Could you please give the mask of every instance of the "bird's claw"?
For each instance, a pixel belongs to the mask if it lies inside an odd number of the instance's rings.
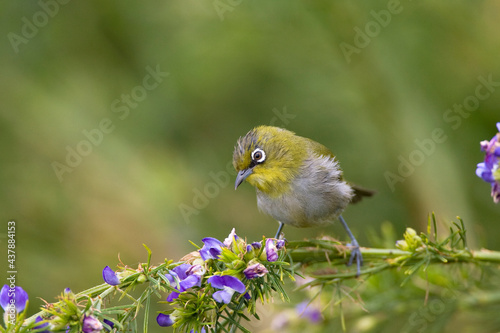
[[[351,266],[354,261],[354,258],[356,261],[356,266],[357,270],[356,277],[359,277],[361,272],[361,266],[363,263],[363,259],[359,244],[356,240],[354,240],[350,243],[346,245],[351,249],[351,253],[347,266]]]

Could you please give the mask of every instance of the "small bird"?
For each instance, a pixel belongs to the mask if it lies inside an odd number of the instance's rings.
[[[368,190],[349,183],[343,180],[342,173],[337,160],[330,150],[321,144],[310,139],[298,136],[294,133],[285,129],[271,126],[258,126],[250,131],[244,136],[239,138],[235,147],[233,155],[233,165],[238,173],[235,182],[235,190],[245,180],[256,188],[258,206],[261,211],[271,216],[279,222],[276,238],[280,237],[284,224],[299,227],[310,227],[331,224],[338,218],[350,237],[352,250],[348,265],[352,264],[355,258],[357,265],[357,275],[359,276],[362,263],[362,255],[357,241],[347,225],[341,214],[349,203],[358,202],[362,197],[374,195],[374,191]]]

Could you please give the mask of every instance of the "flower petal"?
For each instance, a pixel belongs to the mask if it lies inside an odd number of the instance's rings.
[[[187,272],[191,267],[193,265],[187,264],[182,264],[178,266],[177,266],[171,270],[176,273],[176,274],[180,280],[184,280],[188,275]]]
[[[261,277],[268,273],[268,271],[265,266],[260,263],[256,263],[252,265],[250,265],[242,272],[244,273],[246,278],[248,279],[252,279],[257,277]]]
[[[278,260],[277,247],[276,247],[274,239],[268,238],[266,241],[265,252],[266,250],[267,261],[272,262],[276,261]]]
[[[83,320],[82,327],[82,332],[85,333],[98,333],[102,331],[103,330],[103,326],[101,322],[99,320],[92,316],[85,316]]]
[[[484,140],[480,142],[481,151],[487,151],[489,146],[489,142],[490,143],[488,140]]]
[[[222,246],[224,246],[224,244],[215,238],[207,237],[208,238],[204,238],[201,240],[205,243],[204,244],[203,248],[199,250],[199,252],[203,260],[205,261],[209,259],[217,259],[220,254],[221,254],[222,250]]]
[[[212,296],[217,302],[222,303],[229,304],[234,293],[234,290],[226,289],[223,290],[215,292]]]
[[[179,291],[183,292],[192,287],[197,286],[201,286],[201,277],[198,275],[191,275],[179,283]]]
[[[105,282],[106,283],[110,285],[116,285],[120,284],[120,281],[115,272],[108,266],[106,266],[103,270],[102,274]]]
[[[170,286],[175,287],[173,288],[177,287],[176,281],[173,275],[171,274],[165,274],[165,276],[169,282]]]
[[[108,325],[112,330],[114,326],[114,322],[111,322],[113,321],[107,319],[103,319],[103,322]],[[108,331],[110,331],[106,328],[105,326],[105,330]]]
[[[206,270],[204,266],[198,265],[192,265],[186,272],[187,276],[192,275],[197,275],[201,277],[202,276],[206,273]]]
[[[9,287],[6,283],[2,288],[0,292],[0,305],[6,312],[10,300],[8,296]]]
[[[20,287],[16,286],[15,289],[15,301],[16,311],[19,313],[23,311],[29,298],[27,292],[25,291]]]
[[[261,242],[254,242],[252,243],[251,244],[254,249],[260,249],[262,246]]]
[[[234,227],[228,236],[224,241],[223,243],[225,247],[230,248],[233,242],[238,239],[238,237],[235,232],[235,228]]]
[[[232,276],[226,275],[222,276],[213,276],[209,278],[207,282],[211,284],[214,288],[219,289],[224,289],[224,287],[228,287],[240,293],[241,293],[245,292],[246,288],[244,284],[237,278]]]
[[[167,297],[167,302],[171,302],[179,297],[179,293],[174,291],[170,293]]]
[[[23,311],[29,298],[27,292],[20,287],[16,286],[14,289],[10,289],[8,285],[4,285],[0,292],[0,305],[6,312],[10,305],[12,304],[10,300],[14,300],[14,304],[16,309],[16,312],[19,313]]]
[[[164,327],[169,327],[173,325],[174,323],[174,322],[170,316],[171,315],[168,315],[160,313],[157,317],[157,322],[159,326]]]

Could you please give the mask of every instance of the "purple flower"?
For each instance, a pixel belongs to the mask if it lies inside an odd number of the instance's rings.
[[[118,285],[120,284],[120,280],[114,271],[108,266],[106,266],[103,270],[102,274],[105,282],[106,283],[110,285]]]
[[[18,313],[22,312],[25,308],[28,300],[28,294],[22,288],[17,286],[10,289],[8,285],[4,285],[0,292],[0,306],[3,308],[5,312],[12,311],[11,309],[15,308],[15,311]]]
[[[280,250],[285,247],[285,240],[283,239],[281,239],[277,241],[276,244],[277,250]]]
[[[322,315],[320,310],[319,309],[312,306],[306,301],[301,303],[296,306],[296,310],[300,317],[307,318],[310,322],[315,323],[319,323],[322,319]]]
[[[257,277],[261,277],[268,273],[268,271],[265,266],[260,263],[256,263],[251,265],[250,265],[242,272],[244,273],[246,278],[248,279],[252,279]]]
[[[266,250],[267,261],[272,262],[277,261],[278,259],[277,248],[274,239],[268,238],[267,240],[266,238],[265,252]]]
[[[199,265],[182,264],[170,270],[170,273],[165,275],[169,282],[171,286],[175,288],[178,292],[175,291],[171,292],[167,298],[167,302],[171,302],[179,296],[179,293],[187,290],[192,287],[201,285],[201,278],[205,272],[203,268]]]
[[[175,322],[170,315],[168,315],[160,313],[157,317],[157,322],[159,326],[164,327],[168,327],[172,326]]]
[[[486,154],[484,162],[477,164],[476,175],[481,178],[485,181],[491,184],[492,188],[491,195],[495,203],[500,202],[500,122],[498,122],[497,127],[499,131],[490,141],[483,141],[480,143],[481,149]]]
[[[44,323],[36,326],[32,329],[38,330],[46,327],[50,324],[47,322]],[[36,324],[44,320],[39,316],[37,316],[37,318],[35,320]],[[42,331],[38,331],[38,333],[52,333],[48,330],[44,330]]]
[[[485,181],[491,183],[493,183],[495,180],[493,176],[492,170],[492,166],[487,166],[486,163],[481,162],[483,163],[477,163],[476,175],[481,178]]]
[[[208,238],[203,238],[202,240],[204,244],[203,248],[199,250],[201,256],[204,261],[208,260],[209,259],[217,259],[222,252],[222,246],[224,246],[224,244],[215,238],[207,237]]]
[[[98,333],[102,331],[103,330],[103,326],[101,322],[94,317],[92,316],[85,316],[83,320],[82,327],[82,332],[85,333]]]
[[[215,289],[223,289],[212,294],[212,296],[217,302],[222,303],[229,304],[234,293],[236,292],[240,293],[244,293],[246,289],[244,284],[237,278],[229,275],[222,276],[213,276],[208,279],[208,283],[210,283]]]

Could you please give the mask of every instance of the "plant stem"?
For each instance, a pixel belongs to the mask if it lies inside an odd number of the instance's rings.
[[[428,259],[429,263],[452,263],[465,262],[476,263],[481,262],[500,263],[500,252],[486,250],[472,251],[460,249],[439,249],[429,246],[424,246],[412,252],[395,249],[365,248],[361,248],[365,267],[369,267],[384,261],[388,268],[395,266],[411,266],[424,258]],[[349,254],[349,249],[345,246],[337,242],[326,240],[307,240],[303,241],[292,241],[287,244],[288,253],[293,263],[298,264],[308,264],[326,262],[333,264],[338,264],[345,263]],[[369,273],[366,269],[363,274]]]

